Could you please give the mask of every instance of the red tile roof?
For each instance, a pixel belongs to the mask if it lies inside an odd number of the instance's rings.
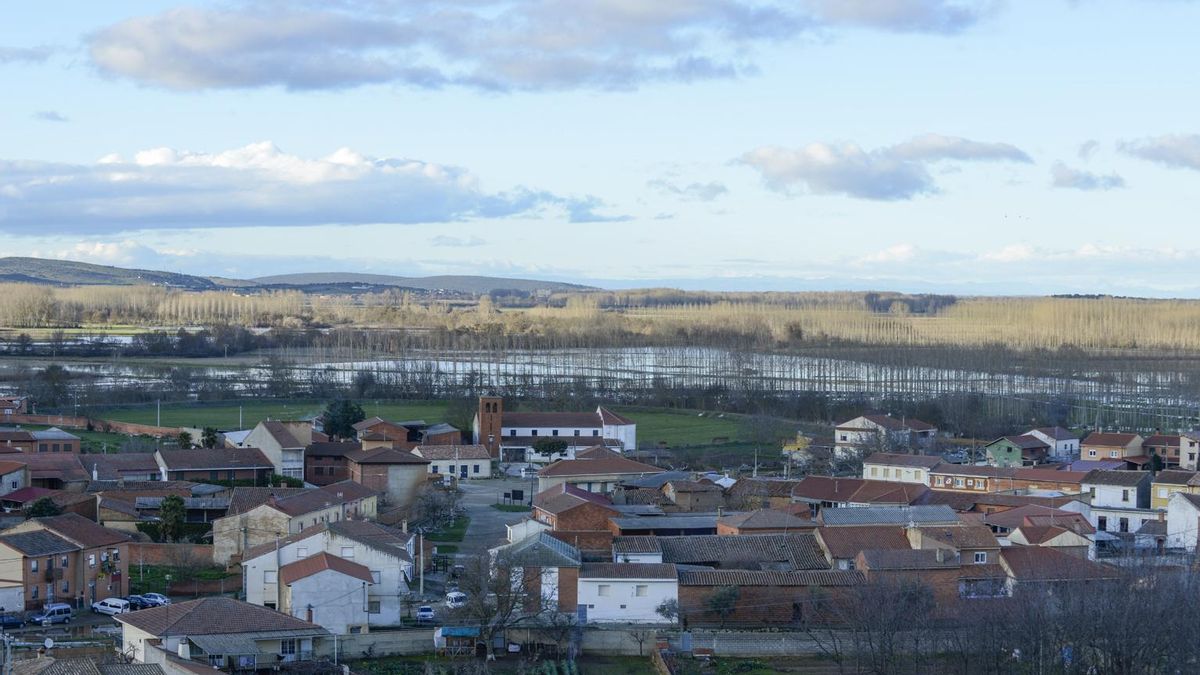
[[[131,540],[129,536],[116,530],[106,528],[91,520],[75,513],[66,513],[61,515],[49,517],[35,518],[29,521],[70,541],[84,548],[93,548],[127,542]]]
[[[484,445],[422,445],[413,449],[412,453],[428,460],[474,460],[491,459],[491,454]]]
[[[430,460],[419,457],[406,450],[387,448],[377,448],[370,450],[362,450],[350,452],[345,455],[349,461],[359,464],[415,464],[426,465],[430,464]]]
[[[862,550],[879,549],[909,550],[911,546],[902,527],[892,525],[884,526],[868,526],[853,527],[821,527],[816,531],[816,535],[824,550],[834,559],[854,559]]]
[[[169,451],[158,451],[168,471],[191,471],[243,469],[271,469],[273,465],[258,448],[213,448]]]
[[[1110,579],[1118,577],[1118,572],[1113,568],[1056,550],[1052,547],[1032,546],[1011,546],[1001,550],[1000,556],[1002,565],[1014,579],[1020,582],[1030,581],[1039,582],[1072,580]]]
[[[599,475],[638,475],[650,473],[662,473],[663,469],[647,464],[628,459],[612,452],[612,456],[593,458],[581,458],[561,460],[553,463],[539,470],[538,475],[542,477],[565,477]]]
[[[314,555],[296,561],[279,568],[279,577],[284,585],[290,585],[296,581],[327,570],[331,570],[370,583],[374,582],[369,569],[362,565],[330,554],[326,552],[321,552]]]
[[[299,631],[305,634],[328,634],[323,628],[271,609],[225,597],[208,597],[199,599],[117,615],[112,618],[124,624],[128,624],[155,636],[174,635],[213,635],[247,633]]]
[[[1087,446],[1116,447],[1124,447],[1137,438],[1137,434],[1127,433],[1116,433],[1092,432],[1082,441],[1082,445]]]
[[[9,461],[0,461],[0,476],[6,475],[13,472],[26,468],[26,463],[15,461]]]

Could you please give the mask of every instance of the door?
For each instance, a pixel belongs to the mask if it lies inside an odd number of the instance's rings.
[[[463,464],[460,467],[460,476],[463,480],[468,478],[468,471],[469,465]]]

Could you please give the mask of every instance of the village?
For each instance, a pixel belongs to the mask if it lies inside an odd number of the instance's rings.
[[[920,621],[959,621],[1046,593],[1092,593],[1153,578],[1190,577],[1200,518],[1199,434],[1076,433],[1057,427],[1017,430],[970,453],[943,448],[937,427],[917,419],[867,413],[835,425],[831,451],[846,475],[807,474],[814,440],[801,434],[782,445],[783,475],[688,470],[655,464],[639,451],[636,423],[602,405],[591,412],[506,412],[502,397],[480,396],[471,430],[426,420],[263,420],[247,430],[180,429],[194,444],[149,452],[83,453],[79,436],[34,413],[28,397],[0,398],[0,553],[0,606],[13,665],[78,661],[71,649],[105,649],[167,673],[327,667],[384,656],[495,660],[574,659],[592,653],[637,655],[660,672],[679,672],[679,658],[777,655],[763,631],[792,640],[787,652],[829,657],[822,640],[865,629],[863,613],[896,592],[896,606],[918,606]]]

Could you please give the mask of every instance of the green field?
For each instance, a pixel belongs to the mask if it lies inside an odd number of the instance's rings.
[[[186,403],[163,404],[161,410],[161,426],[201,428],[211,426],[224,430],[239,429],[239,408],[242,428],[252,428],[260,421],[267,419],[290,420],[312,417],[321,413],[328,401],[299,399],[288,401],[248,401],[238,404],[225,403],[213,405]],[[416,401],[386,402],[360,401],[367,417],[376,416],[395,421],[422,420],[432,423],[444,421],[448,403],[435,401],[430,402]],[[102,408],[91,413],[98,418],[152,425],[158,423],[156,406]]]
[[[136,444],[139,450],[145,451],[153,448],[156,444],[154,440],[148,437],[139,437],[139,440],[134,440],[129,436],[124,434],[90,431],[80,428],[67,428],[63,430],[81,438],[81,451],[88,453],[120,452],[129,444]],[[22,425],[22,429],[31,431],[47,429],[51,427],[40,425]]]
[[[643,447],[657,445],[661,440],[672,446],[688,446],[711,445],[716,438],[738,439],[741,430],[738,416],[711,412],[651,409],[632,407],[613,407],[614,411],[634,421],[637,425],[638,444]]]

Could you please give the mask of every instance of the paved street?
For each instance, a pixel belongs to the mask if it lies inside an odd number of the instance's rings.
[[[505,541],[506,535],[506,525],[520,521],[528,516],[528,512],[505,512],[492,508],[504,493],[515,489],[524,490],[524,502],[529,503],[531,481],[513,478],[463,481],[459,484],[464,494],[462,503],[471,519],[465,538],[459,548],[459,555],[464,557],[478,554]]]

